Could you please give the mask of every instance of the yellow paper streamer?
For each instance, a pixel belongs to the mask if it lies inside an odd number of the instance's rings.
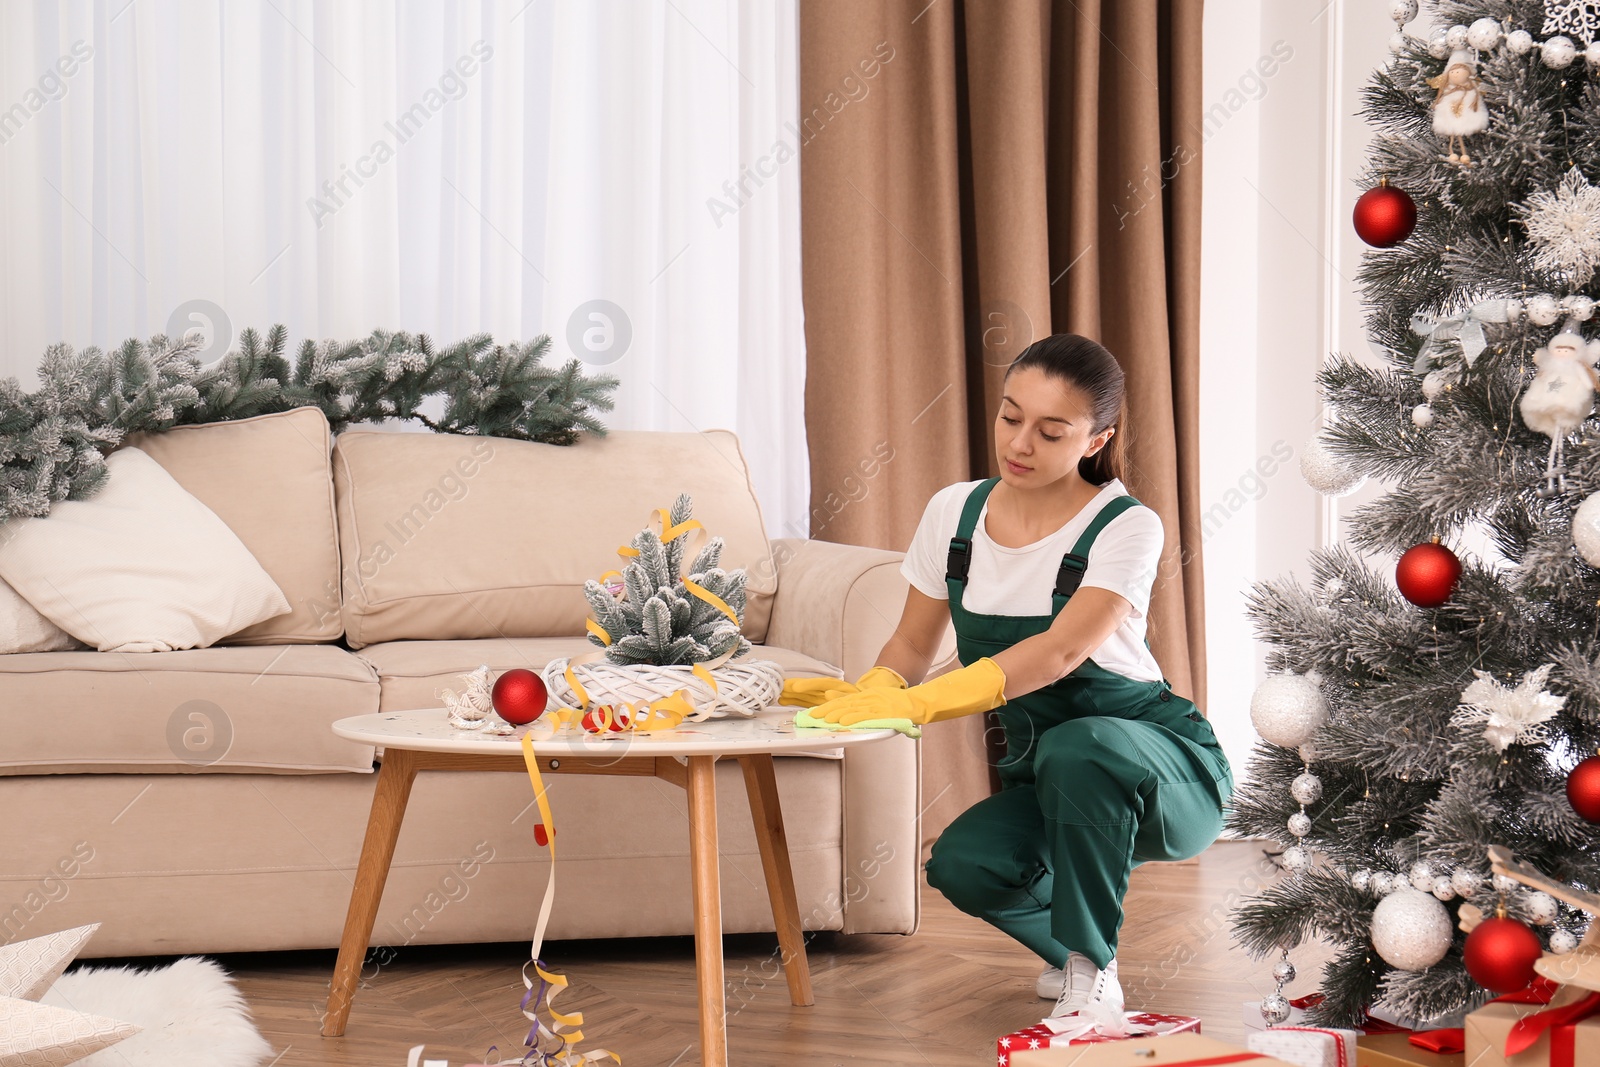
[[[533,981],[527,976],[527,967],[532,966],[540,979],[548,984],[542,1002],[554,1025],[546,1025],[536,1012],[523,1008],[523,1014],[534,1023],[538,1033],[563,1043],[560,1052],[542,1054],[545,1062],[570,1066],[590,1063],[608,1057],[620,1065],[622,1061],[618,1055],[608,1050],[596,1049],[579,1055],[575,1048],[584,1038],[582,1027],[584,1019],[582,1012],[564,1013],[555,1010],[552,1005],[559,992],[570,984],[565,976],[545,969],[540,963],[540,955],[555,892],[555,828],[545,786],[538,768],[531,735],[525,733],[520,741],[550,853],[550,874],[532,942],[529,963],[523,967],[524,989],[533,990]]]

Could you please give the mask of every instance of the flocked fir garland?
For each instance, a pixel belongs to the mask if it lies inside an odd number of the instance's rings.
[[[1491,995],[1465,971],[1458,921],[1464,902],[1528,923],[1551,952],[1571,951],[1588,917],[1489,869],[1487,846],[1500,843],[1565,884],[1600,889],[1600,836],[1563,792],[1575,764],[1600,749],[1600,433],[1589,408],[1590,380],[1550,368],[1583,369],[1597,299],[1593,185],[1600,183],[1600,80],[1589,76],[1600,49],[1532,39],[1555,28],[1580,35],[1587,5],[1445,0],[1429,6],[1431,42],[1398,35],[1395,57],[1371,77],[1363,111],[1376,130],[1361,186],[1386,180],[1417,199],[1415,231],[1365,258],[1360,276],[1373,352],[1330,359],[1317,383],[1331,415],[1302,470],[1318,490],[1338,496],[1369,476],[1388,481],[1387,492],[1347,514],[1349,544],[1312,553],[1310,587],[1293,578],[1258,583],[1249,604],[1272,674],[1251,703],[1262,736],[1229,817],[1232,831],[1279,840],[1288,876],[1235,911],[1235,935],[1255,956],[1278,955],[1277,990],[1262,1007],[1270,1022],[1288,1014],[1283,988],[1296,977],[1287,952],[1313,938],[1336,950],[1315,986],[1326,999],[1308,1011],[1312,1023],[1358,1024],[1378,1001],[1410,1019],[1435,1020],[1474,1006]],[[1481,530],[1500,559],[1465,558],[1445,601],[1425,608],[1397,593],[1396,555],[1431,541],[1458,542],[1466,529]],[[1491,115],[1487,129],[1470,135],[1472,162],[1453,160],[1432,121],[1439,80],[1462,47],[1477,47],[1472,74]],[[1570,430],[1526,402],[1540,388],[1572,399]],[[1416,6],[1399,0],[1387,6],[1403,24]]]
[[[199,339],[173,340],[158,334],[146,344],[132,338],[112,352],[52,345],[40,365],[38,390],[24,393],[15,378],[0,381],[0,520],[47,515],[57,501],[90,497],[107,479],[104,457],[132,432],[160,432],[181,425],[234,420],[305,406],[320,407],[337,433],[352,424],[387,419],[415,421],[437,432],[481,435],[567,445],[584,432],[604,436],[605,429],[592,412],[612,410],[616,377],[584,375],[577,359],[556,370],[541,363],[551,347],[549,336],[499,346],[482,333],[440,350],[427,335],[379,331],[360,341],[304,341],[290,360],[286,329],[278,324],[263,337],[250,328],[241,333],[238,348],[210,366],[198,359]],[[422,412],[423,403],[436,396],[444,397],[444,413],[433,419]]]

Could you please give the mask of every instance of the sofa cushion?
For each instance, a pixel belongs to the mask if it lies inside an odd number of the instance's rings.
[[[437,694],[441,688],[461,689],[461,675],[484,663],[497,673],[517,666],[539,672],[553,659],[594,650],[594,646],[583,637],[509,638],[444,641],[395,641],[366,647],[355,653],[373,667],[380,681],[380,712],[444,706]],[[786,674],[818,676],[836,675],[831,665],[792,650],[769,646],[755,646],[747,656],[777,662]]]
[[[333,646],[289,645],[281,646],[232,646],[135,655],[83,651],[0,656],[0,765],[0,774],[229,771],[248,770],[286,773],[370,771],[374,750],[336,737],[329,726],[336,719],[378,711],[378,682],[370,666],[351,654]]]
[[[228,644],[283,644],[333,641],[341,634],[339,560],[331,477],[329,424],[319,408],[305,407],[249,419],[176,428],[160,434],[137,435],[129,440],[156,460],[178,483],[214,511],[240,539],[283,592],[291,612],[248,627],[224,639]]]
[[[0,576],[55,625],[104,652],[146,653],[208,647],[240,629],[286,613],[290,608],[282,592],[230,528],[141,449],[123,448],[106,459],[107,483],[88,499],[60,501],[46,517],[17,519],[0,527]]]
[[[6,582],[0,579],[0,655],[21,653],[64,651],[83,647],[81,643],[41,614]]]
[[[669,508],[680,491],[692,495],[695,519],[726,542],[720,563],[748,571],[744,634],[757,643],[764,638],[778,575],[738,441],[731,432],[679,433],[620,431],[562,446],[467,436],[367,431],[341,434],[333,454],[343,564],[345,629],[351,648],[404,639],[527,638],[582,634],[589,608],[582,591],[585,581],[622,566],[616,551],[651,521],[653,508]]]

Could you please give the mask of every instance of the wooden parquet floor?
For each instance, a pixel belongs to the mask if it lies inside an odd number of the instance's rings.
[[[737,1066],[911,1064],[963,1067],[993,1064],[995,1037],[1036,1022],[1049,1008],[1032,990],[1041,963],[1028,952],[982,922],[957,912],[937,892],[924,888],[924,921],[915,936],[814,934],[808,938],[816,1006],[790,1006],[772,935],[733,935],[725,938],[730,1063]],[[525,1032],[518,1006],[526,944],[406,948],[382,968],[367,967],[344,1038],[324,1039],[319,1034],[335,952],[264,953],[223,957],[221,962],[235,975],[262,1031],[281,1054],[273,1067],[399,1067],[416,1043],[453,1066],[492,1061],[490,1046],[513,1059]],[[1238,900],[1274,880],[1274,866],[1256,843],[1221,842],[1191,863],[1141,866],[1133,876],[1118,963],[1130,1006],[1201,1016],[1205,1034],[1242,1042],[1241,1001],[1270,993],[1272,960],[1252,961],[1232,943],[1227,913]],[[685,1067],[699,1062],[692,939],[682,938],[550,943],[544,955],[572,981],[557,1005],[586,1014],[587,1048],[609,1047],[630,1067]],[[1294,953],[1302,977],[1288,991],[1294,996],[1313,990],[1324,957],[1309,945]]]

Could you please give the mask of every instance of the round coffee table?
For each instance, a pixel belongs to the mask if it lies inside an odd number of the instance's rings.
[[[774,773],[773,756],[869,743],[897,736],[893,730],[797,730],[791,709],[768,711],[754,717],[687,723],[675,729],[596,735],[539,721],[508,736],[485,735],[451,728],[443,708],[373,714],[341,719],[331,725],[336,735],[383,749],[373,802],[334,973],[322,1034],[330,1037],[343,1036],[414,778],[419,770],[508,771],[526,773],[520,736],[532,732],[540,773],[654,776],[683,787],[687,793],[702,1061],[707,1067],[727,1065],[721,917],[714,766],[721,757],[735,757],[742,767],[792,1003],[801,1006],[813,1004],[805,947]]]

